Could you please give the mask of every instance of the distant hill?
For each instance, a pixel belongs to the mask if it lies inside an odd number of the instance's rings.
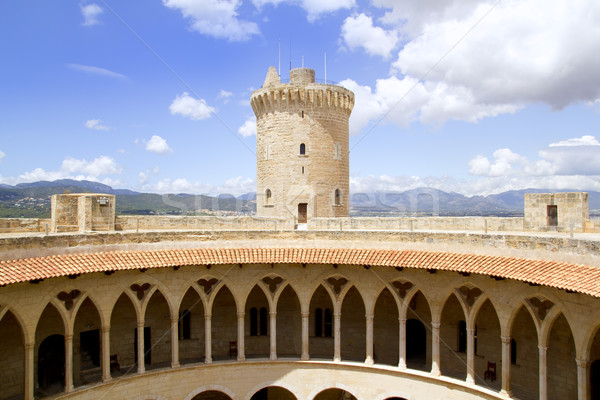
[[[64,179],[55,181],[41,181],[14,185],[0,185],[0,218],[15,217],[48,218],[50,214],[50,198],[53,194],[90,192],[113,194],[117,196],[116,202],[117,214],[141,215],[156,214],[183,215],[195,215],[210,214],[225,215],[243,213],[252,213],[256,211],[256,193],[252,192],[235,197],[231,195],[210,196],[187,194],[166,194],[142,193],[125,189],[116,189],[98,182]],[[523,216],[524,193],[544,193],[557,192],[552,190],[534,189],[515,190],[487,196],[474,196],[468,197],[461,194],[425,187],[401,192],[353,193],[350,198],[351,215],[360,216],[423,215],[439,214],[460,216],[465,215],[512,216]],[[600,214],[600,192],[588,191],[590,211],[597,210],[596,215]]]
[[[179,194],[175,195],[171,194],[165,195],[150,193],[141,193],[125,189],[114,189],[109,186],[97,182],[69,180],[60,180],[52,182],[43,181],[0,187],[0,218],[18,217],[25,218],[50,218],[50,199],[53,194],[72,193],[103,193],[116,195],[116,214],[140,215],[157,214],[181,215],[213,213],[219,214],[236,213],[251,213],[255,211],[255,202],[236,198],[231,196],[215,197],[201,195]]]

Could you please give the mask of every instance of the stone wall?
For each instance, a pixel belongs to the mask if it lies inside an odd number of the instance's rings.
[[[531,193],[525,194],[524,207],[524,229],[543,231],[549,230],[568,231],[572,229],[579,232],[594,228],[594,224],[589,222],[589,206],[588,193],[580,192],[572,192],[568,193]],[[552,222],[550,207],[556,206],[557,220]]]
[[[101,194],[80,193],[76,194],[56,194],[51,197],[51,228],[52,232],[70,232],[111,231],[115,229],[115,195]]]
[[[298,218],[298,204],[307,203],[307,218],[349,216],[349,136],[348,120],[354,104],[354,93],[340,86],[314,83],[314,71],[309,69],[292,70],[290,84],[282,84],[272,66],[262,88],[252,93],[251,104],[257,118],[257,212],[259,216]],[[339,202],[334,196],[339,189]]]

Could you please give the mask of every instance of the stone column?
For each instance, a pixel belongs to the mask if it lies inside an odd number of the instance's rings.
[[[309,312],[304,312],[301,314],[302,318],[302,349],[301,360],[309,360],[310,356],[309,355]]]
[[[512,396],[511,389],[511,338],[510,336],[501,336],[502,344],[502,385],[501,394],[507,397]]]
[[[589,373],[590,363],[588,360],[584,360],[576,359],[577,367],[578,393],[578,400],[587,400],[590,398],[589,377]]]
[[[237,315],[237,352],[238,350],[237,357],[237,361],[241,362],[245,360],[245,312],[238,312]]]
[[[179,357],[179,335],[178,324],[179,320],[178,316],[171,316],[171,346],[172,356],[171,367],[176,368],[180,366]]]
[[[276,343],[276,312],[269,312],[270,328],[270,360],[276,360],[277,358]]]
[[[407,369],[406,358],[406,318],[399,318],[399,369]]]
[[[101,329],[102,336],[101,340],[101,344],[102,354],[101,353],[102,361],[101,365],[102,367],[102,382],[107,382],[111,380],[110,359],[110,325],[106,326],[102,326]]]
[[[35,343],[25,343],[24,348],[25,355],[24,360],[24,400],[34,400],[34,351]]]
[[[70,393],[73,389],[73,337],[72,333],[70,333],[65,335],[64,339],[65,341],[65,392]]]
[[[212,340],[211,319],[211,315],[209,314],[205,316],[205,363],[208,364],[212,363]]]
[[[145,372],[145,354],[144,348],[145,350],[144,341],[144,322],[143,320],[137,323],[137,353],[138,373],[141,374]]]
[[[539,353],[539,400],[547,400],[547,353],[548,347],[544,346],[538,345]]]
[[[334,362],[341,362],[341,315],[339,312],[335,312],[333,318],[334,316]]]
[[[466,380],[467,384],[473,385],[475,384],[474,373],[474,353],[475,329],[471,328],[467,328],[467,376]]]
[[[439,322],[431,322],[432,330],[432,363],[431,376],[441,376],[440,363],[440,340],[439,335],[441,323]]]
[[[374,348],[373,337],[373,329],[374,315],[366,315],[366,355],[365,364],[370,365],[374,364],[373,352]]]

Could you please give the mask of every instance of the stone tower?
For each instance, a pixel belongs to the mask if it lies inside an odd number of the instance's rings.
[[[297,218],[297,223],[305,223],[310,217],[343,217],[349,215],[349,117],[354,105],[354,93],[340,86],[315,83],[315,70],[306,68],[299,68],[290,70],[290,80],[289,84],[281,83],[275,67],[270,67],[262,87],[251,94],[251,104],[257,119],[257,216],[272,217]]]

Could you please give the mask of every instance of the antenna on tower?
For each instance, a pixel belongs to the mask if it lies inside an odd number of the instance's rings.
[[[292,43],[290,38],[290,46],[289,63],[289,68],[291,71],[292,67]]]
[[[302,56],[302,68],[304,68],[304,56]]]
[[[278,38],[278,74],[280,78],[281,76],[281,52],[280,35]]]
[[[324,54],[324,61],[325,73],[324,80],[325,78],[325,83],[327,83],[327,66],[326,51]]]

